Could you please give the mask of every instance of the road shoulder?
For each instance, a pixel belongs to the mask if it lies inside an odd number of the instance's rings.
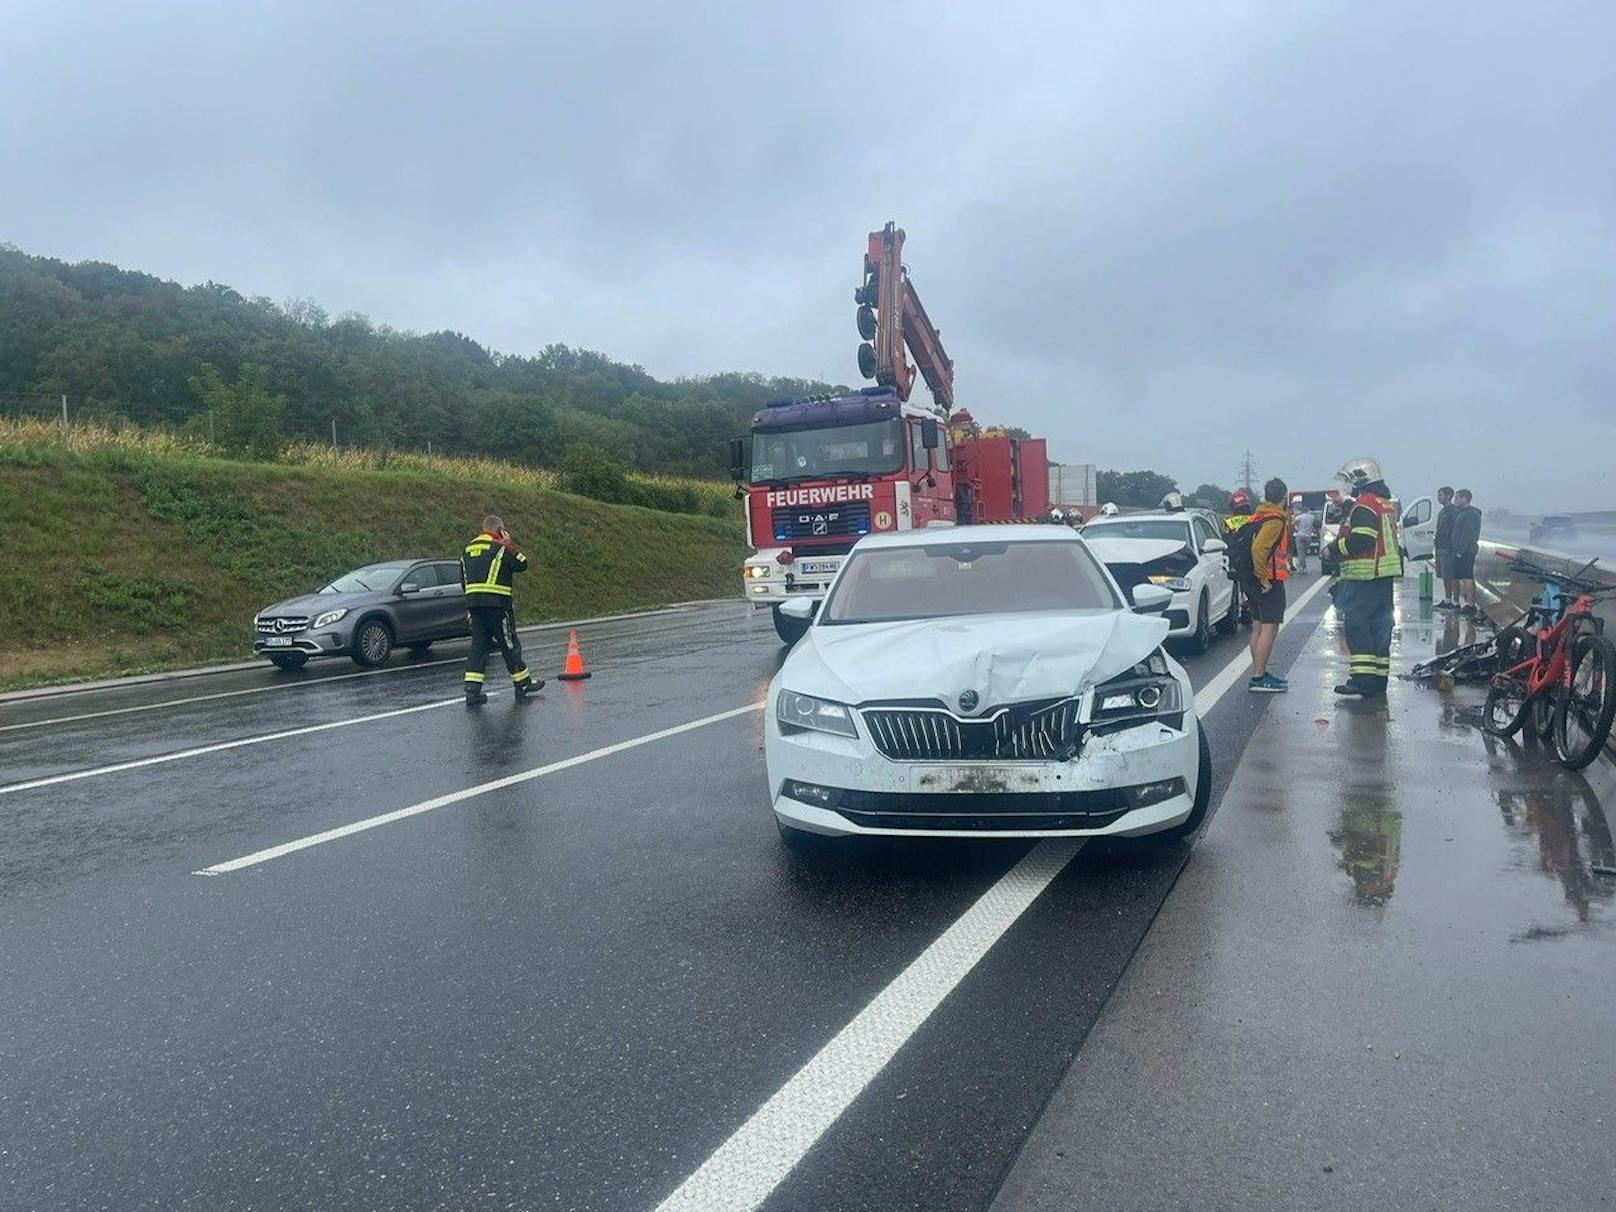
[[[1345,674],[1336,615],[1329,615],[1290,674],[1291,694],[1275,701],[1246,751],[1216,817],[1005,1182],[994,1212],[1070,1209],[1455,1207],[1594,1206],[1608,1196],[1607,1127],[1616,1062],[1602,1041],[1616,1022],[1608,998],[1613,882],[1593,870],[1611,861],[1612,770],[1603,763],[1582,777],[1557,770],[1537,750],[1485,743],[1467,714],[1480,692],[1444,695],[1412,683],[1394,683],[1389,706],[1337,703],[1330,687]],[[1398,668],[1413,665],[1433,628],[1406,593]]]

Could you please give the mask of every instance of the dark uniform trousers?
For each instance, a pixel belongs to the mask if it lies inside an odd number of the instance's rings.
[[[522,682],[528,678],[521,646],[514,626],[514,613],[510,608],[474,606],[469,609],[471,643],[467,658],[466,679],[468,685],[481,684],[490,649],[498,649],[514,682]]]
[[[1350,655],[1350,674],[1357,681],[1385,690],[1390,672],[1390,650],[1394,624],[1394,597],[1397,580],[1388,576],[1369,580],[1341,580],[1334,588],[1334,599],[1343,616],[1343,628]]]

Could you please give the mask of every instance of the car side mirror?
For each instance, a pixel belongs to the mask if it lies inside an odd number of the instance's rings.
[[[939,425],[935,419],[923,418],[921,422],[921,433],[923,449],[932,450],[939,449],[940,439]]]
[[[1228,548],[1227,542],[1221,539],[1215,538],[1206,541],[1203,547],[1203,553],[1219,553],[1226,552]]]
[[[1159,614],[1165,612],[1171,602],[1172,592],[1164,587],[1153,584],[1142,584],[1132,587],[1133,612],[1143,614]]]
[[[812,619],[817,615],[819,604],[817,600],[804,597],[789,598],[779,606],[781,614],[793,619],[806,622]]]
[[[744,480],[746,472],[746,463],[745,452],[746,440],[742,436],[730,439],[729,446],[730,472],[731,477],[738,485]]]
[[[405,582],[399,586],[397,591],[399,595],[408,595],[418,593],[421,587],[416,583],[411,582]]]

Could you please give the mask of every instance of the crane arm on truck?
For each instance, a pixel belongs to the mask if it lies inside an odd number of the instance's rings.
[[[864,265],[865,280],[854,296],[859,305],[858,324],[866,343],[859,350],[859,367],[864,376],[895,390],[901,400],[909,399],[917,366],[936,402],[946,415],[952,410],[954,365],[943,347],[938,329],[932,324],[901,260],[905,233],[890,222],[880,231],[870,233]],[[914,357],[915,367],[909,366],[908,357]]]

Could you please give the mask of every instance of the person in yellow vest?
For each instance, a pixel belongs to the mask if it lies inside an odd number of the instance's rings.
[[[1250,525],[1256,528],[1249,543],[1255,583],[1249,599],[1254,623],[1250,644],[1253,671],[1247,689],[1255,693],[1285,693],[1288,689],[1287,681],[1268,672],[1268,663],[1286,610],[1286,583],[1289,578],[1292,520],[1284,504],[1289,489],[1283,480],[1273,477],[1264,486],[1264,499],[1251,515]]]
[[[1231,532],[1240,530],[1252,518],[1252,503],[1250,495],[1245,488],[1234,490],[1229,500],[1229,512],[1224,521],[1226,529]]]
[[[465,547],[460,560],[471,639],[464,676],[467,707],[476,706],[488,701],[483,689],[486,661],[491,648],[499,648],[513,682],[518,703],[524,701],[544,685],[543,679],[534,680],[525,664],[514,624],[513,577],[529,567],[529,558],[518,549],[500,517],[491,514],[483,519],[481,532]]]
[[[1401,579],[1403,568],[1390,492],[1377,459],[1360,458],[1347,461],[1336,475],[1351,489],[1353,499],[1329,553],[1339,579],[1333,591],[1335,603],[1342,613],[1344,634],[1349,654],[1349,678],[1335,688],[1335,693],[1344,697],[1373,698],[1384,696],[1389,678],[1396,584]]]

